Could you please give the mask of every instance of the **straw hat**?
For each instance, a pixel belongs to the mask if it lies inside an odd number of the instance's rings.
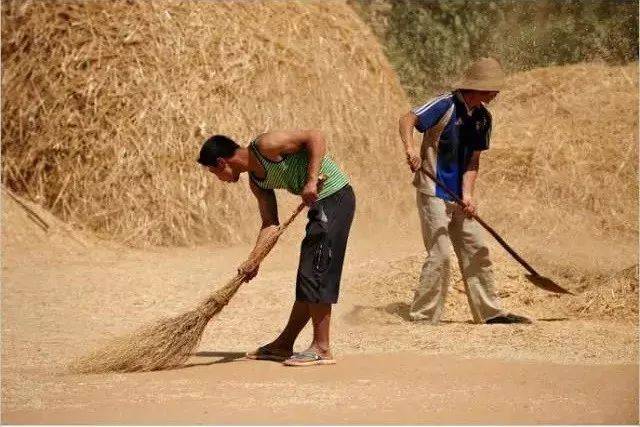
[[[500,64],[496,59],[488,57],[482,58],[472,63],[465,73],[461,80],[456,83],[455,87],[458,89],[468,89],[482,91],[500,91],[504,84],[504,73]]]

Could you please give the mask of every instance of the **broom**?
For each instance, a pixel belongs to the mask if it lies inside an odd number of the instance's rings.
[[[194,309],[176,317],[163,319],[154,324],[142,328],[128,335],[116,338],[101,348],[74,362],[70,366],[71,371],[78,373],[141,372],[173,368],[180,366],[188,359],[199,342],[206,326],[215,315],[220,312],[247,279],[246,270],[252,271],[251,266],[259,265],[275,245],[278,238],[304,208],[305,204],[301,203],[287,221],[277,227],[265,238],[264,242],[253,251],[237,275],[207,298]]]

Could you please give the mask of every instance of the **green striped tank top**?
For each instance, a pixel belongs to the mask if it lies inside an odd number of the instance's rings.
[[[256,139],[248,146],[265,169],[265,176],[262,180],[250,172],[251,179],[259,187],[265,189],[285,189],[294,194],[300,195],[306,182],[308,163],[308,156],[306,150],[301,150],[295,153],[282,156],[282,160],[277,162],[272,161],[263,156],[258,150]],[[318,199],[323,199],[337,192],[349,183],[348,178],[341,170],[336,163],[326,156],[322,160],[320,171],[326,178],[318,195]]]

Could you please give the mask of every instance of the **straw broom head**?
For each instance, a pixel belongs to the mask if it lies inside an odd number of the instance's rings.
[[[140,329],[128,335],[115,338],[104,346],[88,355],[72,363],[70,369],[77,373],[140,372],[172,368],[179,366],[187,360],[199,342],[206,326],[213,316],[220,312],[239,288],[245,278],[244,274],[239,274],[230,281],[211,295],[196,308],[178,316],[164,319]]]
[[[286,223],[274,229],[258,244],[247,261],[242,264],[240,273],[200,304],[197,308],[175,317],[163,319],[125,336],[116,338],[101,348],[70,364],[70,370],[77,373],[141,372],[173,368],[182,365],[190,356],[199,343],[205,328],[211,319],[226,305],[246,279],[244,271],[248,271],[248,266],[257,265],[261,262],[275,245],[279,237],[302,209],[305,205],[300,205]]]

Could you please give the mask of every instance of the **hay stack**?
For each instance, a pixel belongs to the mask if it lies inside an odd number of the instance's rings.
[[[504,225],[518,232],[528,229],[576,240],[586,232],[598,232],[611,238],[633,242],[638,230],[638,165],[638,65],[614,66],[592,63],[538,69],[509,76],[506,87],[493,106],[495,122],[491,148],[485,157],[480,185],[486,194],[482,209],[489,210],[488,218],[501,218]]]
[[[3,187],[0,192],[2,199],[1,207],[0,248],[1,257],[3,265],[32,265],[41,261],[49,261],[57,264],[62,259],[77,256],[86,256],[88,250],[96,250],[96,246],[90,237],[73,229],[40,207],[20,197]]]
[[[359,193],[370,196],[359,200],[359,211],[364,217],[389,200],[398,199],[398,185],[389,185],[389,180],[407,181],[396,133],[397,115],[408,107],[395,75],[368,29],[344,2],[336,1],[298,2],[94,1],[6,1],[2,3],[2,96],[3,180],[10,188],[49,209],[64,220],[92,230],[102,236],[132,245],[161,244],[189,244],[201,241],[234,242],[254,237],[258,218],[244,184],[241,191],[221,185],[196,166],[194,160],[201,141],[211,133],[226,133],[244,143],[265,130],[283,128],[320,128],[326,133],[331,154],[345,167]],[[397,209],[405,209],[411,195],[401,195]]]

